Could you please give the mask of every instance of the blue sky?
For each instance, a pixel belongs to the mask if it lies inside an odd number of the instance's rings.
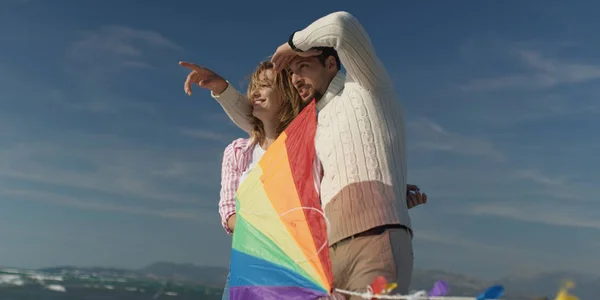
[[[183,81],[188,72],[177,65],[180,60],[192,61],[218,71],[239,88],[258,61],[268,56],[296,30],[325,14],[342,9],[351,12],[362,22],[394,81],[406,112],[408,148],[409,179],[430,194],[430,204],[411,210],[415,233],[416,267],[442,269],[484,277],[558,269],[599,271],[600,227],[599,172],[600,139],[592,132],[600,126],[600,52],[598,4],[580,1],[577,6],[553,1],[408,1],[370,6],[363,2],[303,2],[307,5],[282,6],[281,1],[237,3],[190,1],[77,1],[1,0],[0,5],[0,236],[0,266],[39,267],[61,264],[113,266],[135,268],[157,261],[191,262],[204,265],[227,266],[231,239],[221,230],[217,209],[222,151],[231,140],[244,135],[228,119],[208,93],[197,89],[191,98],[183,93]]]

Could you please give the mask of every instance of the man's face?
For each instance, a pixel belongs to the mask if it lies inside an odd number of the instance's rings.
[[[294,58],[289,65],[289,70],[292,75],[292,82],[299,93],[302,99],[305,103],[311,101],[314,97],[318,102],[326,91],[330,82],[337,72],[336,66],[328,66],[329,61],[326,61],[325,66],[319,61],[317,57],[298,57]]]

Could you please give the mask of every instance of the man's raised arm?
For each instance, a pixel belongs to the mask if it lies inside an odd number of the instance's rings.
[[[347,78],[359,84],[368,90],[383,88],[390,86],[391,82],[390,78],[382,63],[376,55],[375,50],[366,31],[356,18],[348,12],[334,12],[317,20],[304,29],[293,33],[292,43],[298,50],[307,51],[315,47],[332,47],[337,51],[341,61],[347,72]]]
[[[189,62],[179,62],[180,65],[191,70],[184,84],[184,91],[191,96],[192,92],[192,85],[196,84],[211,91],[211,96],[218,101],[232,121],[241,129],[249,133],[252,129],[251,120],[252,107],[246,97],[229,84],[223,77],[208,69]]]

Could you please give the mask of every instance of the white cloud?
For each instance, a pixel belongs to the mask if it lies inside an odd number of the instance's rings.
[[[437,160],[432,164],[426,156],[421,159],[411,162],[411,166],[408,171],[409,177],[409,182],[419,185],[422,191],[428,194],[433,205],[440,204],[446,209],[459,211],[469,209],[468,205],[471,201],[475,201],[484,203],[514,199],[525,199],[529,202],[534,202],[540,205],[546,205],[544,201],[548,201],[566,204],[581,205],[583,211],[598,203],[598,196],[600,190],[595,179],[582,174],[576,169],[562,168],[558,173],[542,172],[543,167],[524,169],[520,169],[521,165],[516,165],[509,160],[498,163],[494,161],[470,160],[461,160],[461,164],[449,166],[445,163]]]
[[[586,106],[584,109],[589,112],[594,113],[600,114],[600,102],[598,101],[594,101],[594,103],[592,103]]]
[[[422,118],[408,122],[409,134],[412,140],[409,145],[410,149],[433,151],[451,152],[466,155],[490,157],[496,160],[505,160],[505,155],[490,141],[482,138],[465,136],[457,133],[452,133],[445,129],[440,125],[429,119]]]
[[[59,90],[53,89],[46,93],[47,97],[43,99],[46,103],[50,103],[74,110],[102,114],[110,114],[121,113],[127,111],[132,111],[138,114],[143,113],[151,114],[156,112],[156,107],[153,103],[136,100],[130,99],[132,98],[115,95],[109,95],[104,92],[104,96],[98,95],[89,95],[84,98],[69,97]]]
[[[153,31],[136,29],[124,26],[102,26],[98,30],[85,32],[83,38],[73,43],[69,49],[69,54],[71,58],[76,60],[79,64],[103,67],[107,64],[121,67],[142,68],[153,68],[150,58],[159,50],[178,50],[182,48],[161,34]]]
[[[68,63],[64,65],[65,71],[73,77],[69,80],[76,84],[65,93],[54,87],[50,88],[56,93],[55,102],[71,109],[87,111],[98,113],[116,113],[125,110],[132,110],[140,112],[154,112],[155,104],[145,99],[138,99],[134,96],[115,92],[111,87],[120,80],[119,74],[124,69],[155,69],[160,67],[159,62],[164,60],[164,56],[182,49],[179,45],[157,32],[121,26],[103,26],[97,29],[83,32],[79,39],[67,46],[67,53]]]
[[[466,161],[466,162],[460,166],[447,167],[449,166],[443,163],[437,164],[430,167],[425,166],[421,167],[411,163],[411,167],[408,171],[409,177],[409,183],[417,184],[421,190],[429,195],[432,205],[442,204],[446,205],[450,203],[458,209],[464,204],[464,200],[475,199],[482,201],[502,198],[515,193],[506,187],[512,187],[514,184],[510,177],[511,173],[501,164],[483,164],[476,160]]]
[[[113,114],[127,112],[133,112],[137,115],[144,114],[153,114],[157,112],[157,107],[154,102],[148,101],[147,97],[142,100],[137,97],[114,93],[104,81],[93,81],[100,77],[94,77],[88,80],[91,75],[84,71],[78,72],[70,83],[71,89],[62,88],[59,83],[40,78],[28,76],[22,69],[9,67],[0,65],[0,86],[2,90],[0,102],[25,103],[38,109],[56,109],[58,105],[62,109],[69,109],[61,112],[65,114],[84,112],[103,114]],[[30,84],[31,79],[38,82],[35,89],[31,89]],[[23,113],[26,117],[32,110],[23,108]],[[3,119],[11,116],[3,115],[0,111],[0,117]],[[114,77],[107,76],[102,78],[114,79]]]
[[[221,143],[229,143],[235,139],[233,136],[212,130],[205,129],[199,128],[183,128],[178,132],[183,136],[184,136],[196,139],[211,141],[215,141]]]
[[[527,179],[539,184],[550,186],[564,186],[565,182],[565,178],[552,178],[547,176],[536,170],[527,169],[529,170],[522,170],[515,173],[516,177],[520,179]]]
[[[198,118],[203,121],[207,123],[213,124],[217,127],[226,127],[230,129],[236,129],[243,137],[248,135],[236,125],[231,120],[223,111],[220,111],[216,113],[203,112],[199,114]],[[195,129],[190,129],[193,130]]]
[[[523,221],[547,224],[557,226],[564,226],[580,228],[588,228],[600,230],[600,221],[597,217],[600,213],[600,209],[594,209],[589,206],[575,206],[568,203],[560,205],[556,202],[544,203],[537,202],[533,204],[520,201],[508,201],[501,203],[485,203],[474,205],[468,213],[476,215],[483,215],[494,216]]]
[[[536,169],[525,169],[513,172],[513,180],[524,182],[522,181],[530,182],[534,184],[523,190],[523,194],[554,200],[558,200],[569,203],[574,201],[592,203],[597,201],[597,196],[600,192],[600,188],[596,185],[590,182],[584,182],[581,175],[577,176],[572,174],[573,170],[565,170],[559,175],[551,175],[543,173]]]
[[[144,144],[137,144],[132,141],[112,135],[99,135],[68,133],[63,132],[46,138],[22,139],[16,143],[0,146],[0,177],[36,183],[81,189],[135,198],[173,203],[206,204],[214,202],[215,207],[218,200],[205,202],[201,199],[206,193],[199,194],[208,182],[218,186],[219,178],[218,172],[213,171],[221,165],[211,157],[204,157],[210,148],[203,153],[193,149],[185,150],[160,148],[155,145],[151,148]]]
[[[476,204],[458,209],[454,212],[478,215],[485,215],[558,226],[600,229],[600,222],[597,217],[600,212],[600,203],[597,196],[600,191],[597,187],[588,186],[578,181],[576,176],[572,176],[565,170],[560,176],[547,174],[535,169],[526,169],[508,173],[505,178],[509,180],[518,180],[509,194],[505,193],[503,197],[489,198]],[[508,187],[499,183],[502,189]],[[529,182],[535,184],[530,186]]]
[[[0,0],[0,4],[24,4],[32,2],[32,0],[2,0],[1,2]]]
[[[460,247],[473,250],[475,249],[479,250],[483,250],[495,252],[500,252],[505,253],[506,251],[510,251],[512,247],[501,244],[494,245],[486,243],[478,242],[471,240],[464,236],[460,236],[443,231],[438,230],[434,231],[426,230],[416,230],[414,238],[417,240]]]
[[[138,207],[138,203],[171,203],[175,210],[179,207],[210,207],[211,213],[216,213],[220,173],[220,158],[215,161],[215,155],[222,152],[222,147],[209,143],[195,147],[172,147],[173,136],[161,130],[150,137],[138,135],[137,131],[156,129],[150,124],[134,124],[136,120],[154,112],[155,106],[150,102],[138,101],[134,98],[114,95],[109,85],[93,80],[84,80],[90,78],[88,72],[78,72],[69,86],[80,87],[83,92],[78,98],[77,88],[63,91],[54,81],[42,81],[35,90],[29,88],[26,74],[18,69],[0,68],[0,78],[6,78],[2,100],[29,104],[34,110],[19,107],[10,114],[0,114],[0,136],[4,139],[0,145],[0,183],[6,184],[1,188],[14,190],[24,185],[31,186],[31,193],[46,193],[45,188],[52,187],[54,192],[61,191],[119,199],[122,203],[111,205],[87,197],[74,199],[73,195],[59,194],[52,196],[55,204],[70,205],[89,209],[108,210],[147,214],[162,214],[142,205]],[[87,35],[69,50],[78,50],[76,59],[86,59],[86,51],[90,52],[89,63],[103,67],[129,61],[151,62],[151,55],[158,49],[177,50],[178,46],[156,33],[117,27],[107,27]],[[126,110],[135,111],[135,116],[111,116],[107,119],[96,115],[90,121],[75,114],[70,109],[104,113],[117,113]],[[88,132],[117,132],[124,135],[84,133]],[[44,119],[46,110],[52,110],[48,119]],[[105,76],[111,82],[115,77]],[[125,138],[126,134],[135,138]],[[177,212],[169,212],[173,217]]]
[[[158,209],[152,209],[141,206],[124,205],[97,201],[87,198],[76,198],[64,195],[53,193],[46,191],[38,191],[14,189],[1,189],[0,194],[7,196],[11,196],[23,200],[37,201],[59,205],[74,207],[87,210],[110,212],[114,212],[162,217],[162,218],[183,219],[198,222],[206,219],[208,212],[206,211],[185,209],[166,209],[162,210]]]
[[[600,79],[600,60],[573,55],[587,50],[584,46],[552,40],[547,42],[535,41],[517,43],[510,41],[486,38],[467,41],[460,50],[465,71],[468,76],[459,87],[462,91],[472,92],[477,91],[489,91],[489,93],[459,93],[461,97],[456,105],[464,109],[458,112],[459,117],[473,120],[479,124],[497,127],[512,127],[526,123],[540,122],[552,118],[566,118],[599,113],[598,98],[600,90],[592,84]]]
[[[540,90],[549,88],[564,84],[571,84],[578,83],[600,79],[600,65],[586,64],[563,60],[558,58],[544,56],[542,52],[537,50],[525,49],[520,46],[515,46],[509,50],[508,54],[519,62],[525,70],[520,72],[494,78],[480,79],[473,80],[461,87],[465,91],[517,90]]]

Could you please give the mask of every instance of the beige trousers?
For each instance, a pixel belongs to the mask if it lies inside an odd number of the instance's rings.
[[[403,228],[387,228],[383,233],[347,239],[335,244],[330,247],[330,254],[335,288],[358,292],[366,292],[367,286],[371,284],[376,276],[384,276],[388,283],[398,283],[397,287],[391,294],[407,294],[411,282],[414,258],[413,254],[412,237],[409,231]],[[364,299],[359,297],[349,297],[346,299]]]

